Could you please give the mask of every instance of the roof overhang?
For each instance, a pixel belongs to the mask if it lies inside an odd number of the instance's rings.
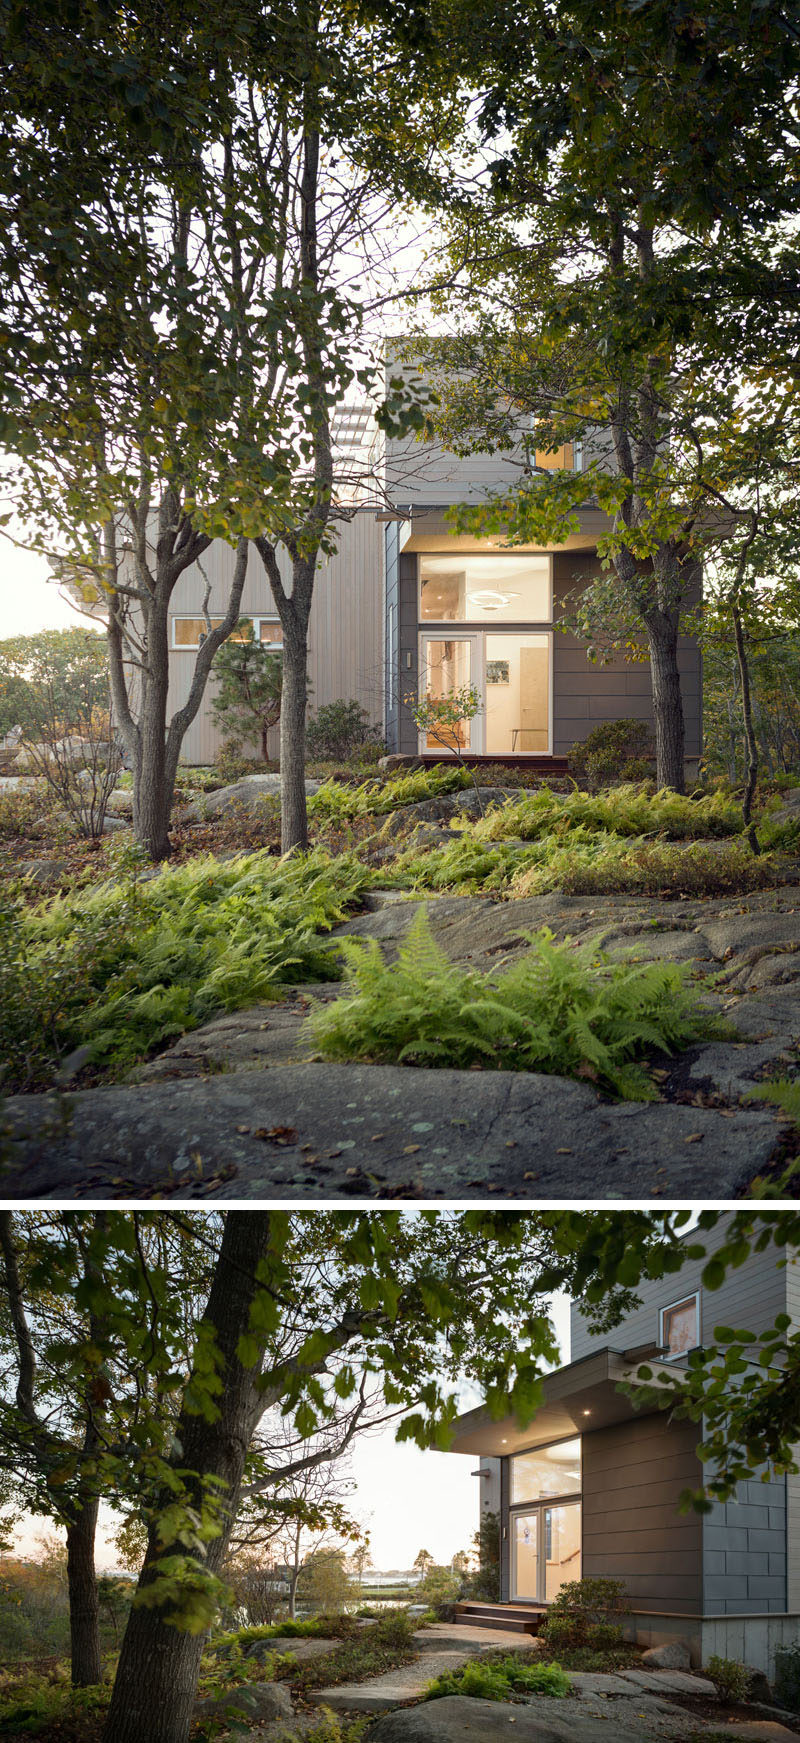
[[[445,519],[447,504],[441,504],[424,509],[411,507],[409,518],[403,519],[400,537],[400,548],[407,552],[439,550],[485,552],[487,548],[503,549],[500,539],[483,539],[473,534],[454,534]],[[610,528],[610,520],[600,509],[587,505],[579,511],[579,533],[571,534],[558,549],[593,549],[599,537]],[[530,543],[514,545],[513,550],[515,554],[550,551],[554,546]]]
[[[543,1377],[543,1401],[529,1425],[521,1429],[513,1415],[495,1420],[483,1406],[461,1415],[456,1421],[450,1451],[472,1455],[503,1456],[540,1446],[577,1433],[585,1433],[626,1421],[639,1414],[633,1401],[619,1389],[622,1381],[637,1385],[637,1370],[643,1362],[633,1362],[620,1353],[605,1348]],[[656,1385],[661,1375],[674,1377],[674,1364],[648,1359],[646,1364]],[[665,1388],[664,1407],[668,1406],[674,1394]]]

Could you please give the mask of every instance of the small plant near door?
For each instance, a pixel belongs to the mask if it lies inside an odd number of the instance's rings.
[[[419,697],[412,693],[404,698],[412,713],[419,732],[455,756],[460,768],[471,775],[480,814],[484,812],[477,780],[464,762],[462,753],[464,728],[482,711],[481,697],[475,686],[468,684],[436,698],[430,695]]]
[[[585,1648],[596,1651],[604,1651],[620,1647],[623,1641],[621,1618],[630,1612],[630,1604],[622,1582],[605,1578],[586,1578],[563,1585],[550,1605],[541,1633],[548,1649]]]

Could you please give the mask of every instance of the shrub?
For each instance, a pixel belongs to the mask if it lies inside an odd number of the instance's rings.
[[[647,723],[631,718],[622,718],[615,721],[600,724],[587,735],[586,739],[573,744],[568,754],[569,773],[576,778],[584,778],[594,785],[610,784],[618,780],[631,778],[630,762],[634,759],[647,770],[648,764],[644,761],[651,746],[651,733]]]
[[[225,784],[233,783],[250,773],[263,771],[263,764],[256,759],[245,757],[239,748],[226,741],[218,749],[215,758],[215,765],[220,777]]]
[[[452,1605],[459,1595],[462,1587],[461,1577],[450,1568],[442,1566],[433,1566],[428,1569],[418,1589],[421,1599],[432,1606],[445,1606]]]
[[[706,1674],[713,1683],[720,1701],[742,1702],[746,1699],[750,1681],[750,1673],[747,1667],[741,1662],[716,1655],[711,1655],[704,1667]]]
[[[344,761],[363,752],[365,745],[372,745],[378,756],[383,748],[379,729],[370,722],[367,712],[357,701],[341,699],[320,707],[307,727],[306,742],[309,757],[320,759],[331,758],[337,761]]]
[[[281,708],[283,664],[282,654],[266,649],[256,640],[252,623],[246,619],[240,621],[236,636],[223,644],[215,656],[212,669],[218,680],[217,691],[211,703],[211,712],[222,732],[225,743],[234,753],[248,742],[256,739],[260,742],[263,761],[268,759],[267,739],[270,729],[279,723]]]
[[[54,814],[56,809],[56,799],[44,781],[38,780],[32,784],[0,792],[0,838],[30,837],[37,838],[50,832],[48,825],[48,813]]]
[[[356,1636],[333,1652],[289,1671],[289,1679],[301,1693],[313,1688],[331,1686],[347,1682],[358,1681],[413,1661],[415,1654],[412,1642],[416,1625],[405,1611],[385,1616],[373,1625],[359,1630]]]
[[[622,1644],[622,1629],[617,1619],[629,1613],[630,1605],[624,1586],[619,1580],[600,1578],[587,1578],[563,1584],[550,1606],[541,1632],[547,1646],[559,1649],[588,1647],[594,1650],[604,1651]]]
[[[587,1078],[628,1099],[653,1099],[652,1081],[632,1061],[652,1048],[670,1052],[710,1032],[720,1033],[720,1021],[701,1006],[683,967],[665,963],[637,965],[599,961],[593,945],[573,949],[555,943],[547,930],[532,938],[530,952],[492,977],[454,966],[434,942],[424,909],[415,918],[394,965],[385,964],[378,942],[343,939],[340,944],[358,989],[355,995],[316,1009],[309,1020],[316,1044],[326,1057],[462,1067],[474,1064]]]
[[[800,1712],[800,1641],[777,1649],[775,1657],[775,1668],[774,1687],[776,1698],[791,1711]]]
[[[464,1665],[461,1669],[444,1673],[431,1682],[425,1693],[426,1700],[458,1695],[494,1701],[510,1701],[517,1695],[539,1695],[562,1698],[570,1694],[571,1680],[557,1663],[527,1663],[514,1654],[496,1658],[487,1654]]]

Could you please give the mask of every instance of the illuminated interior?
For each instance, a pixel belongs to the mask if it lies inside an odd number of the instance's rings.
[[[548,622],[551,614],[550,559],[546,554],[463,554],[455,552],[442,554],[420,554],[420,622]]]

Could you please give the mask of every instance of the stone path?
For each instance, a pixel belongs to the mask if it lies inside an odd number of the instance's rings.
[[[513,1198],[737,1197],[781,1156],[786,1123],[769,1105],[741,1102],[765,1068],[791,1076],[797,1069],[800,1038],[800,886],[787,886],[748,897],[708,901],[550,895],[513,903],[477,897],[433,897],[427,904],[433,932],[454,962],[498,968],[527,947],[527,934],[547,924],[557,937],[574,936],[616,955],[689,962],[704,982],[719,977],[707,995],[738,1026],[740,1040],[708,1043],[664,1063],[662,1102],[611,1104],[586,1084],[537,1074],[328,1064],[315,1061],[304,1025],[311,997],[336,998],[341,985],[293,989],[284,1001],[222,1017],[183,1038],[138,1072],[136,1085],[10,1099],[3,1111],[10,1135],[1,1188],[8,1198],[104,1195],[303,1199],[413,1197],[470,1199],[494,1192]],[[387,891],[339,930],[377,940],[391,959],[420,905]]]

